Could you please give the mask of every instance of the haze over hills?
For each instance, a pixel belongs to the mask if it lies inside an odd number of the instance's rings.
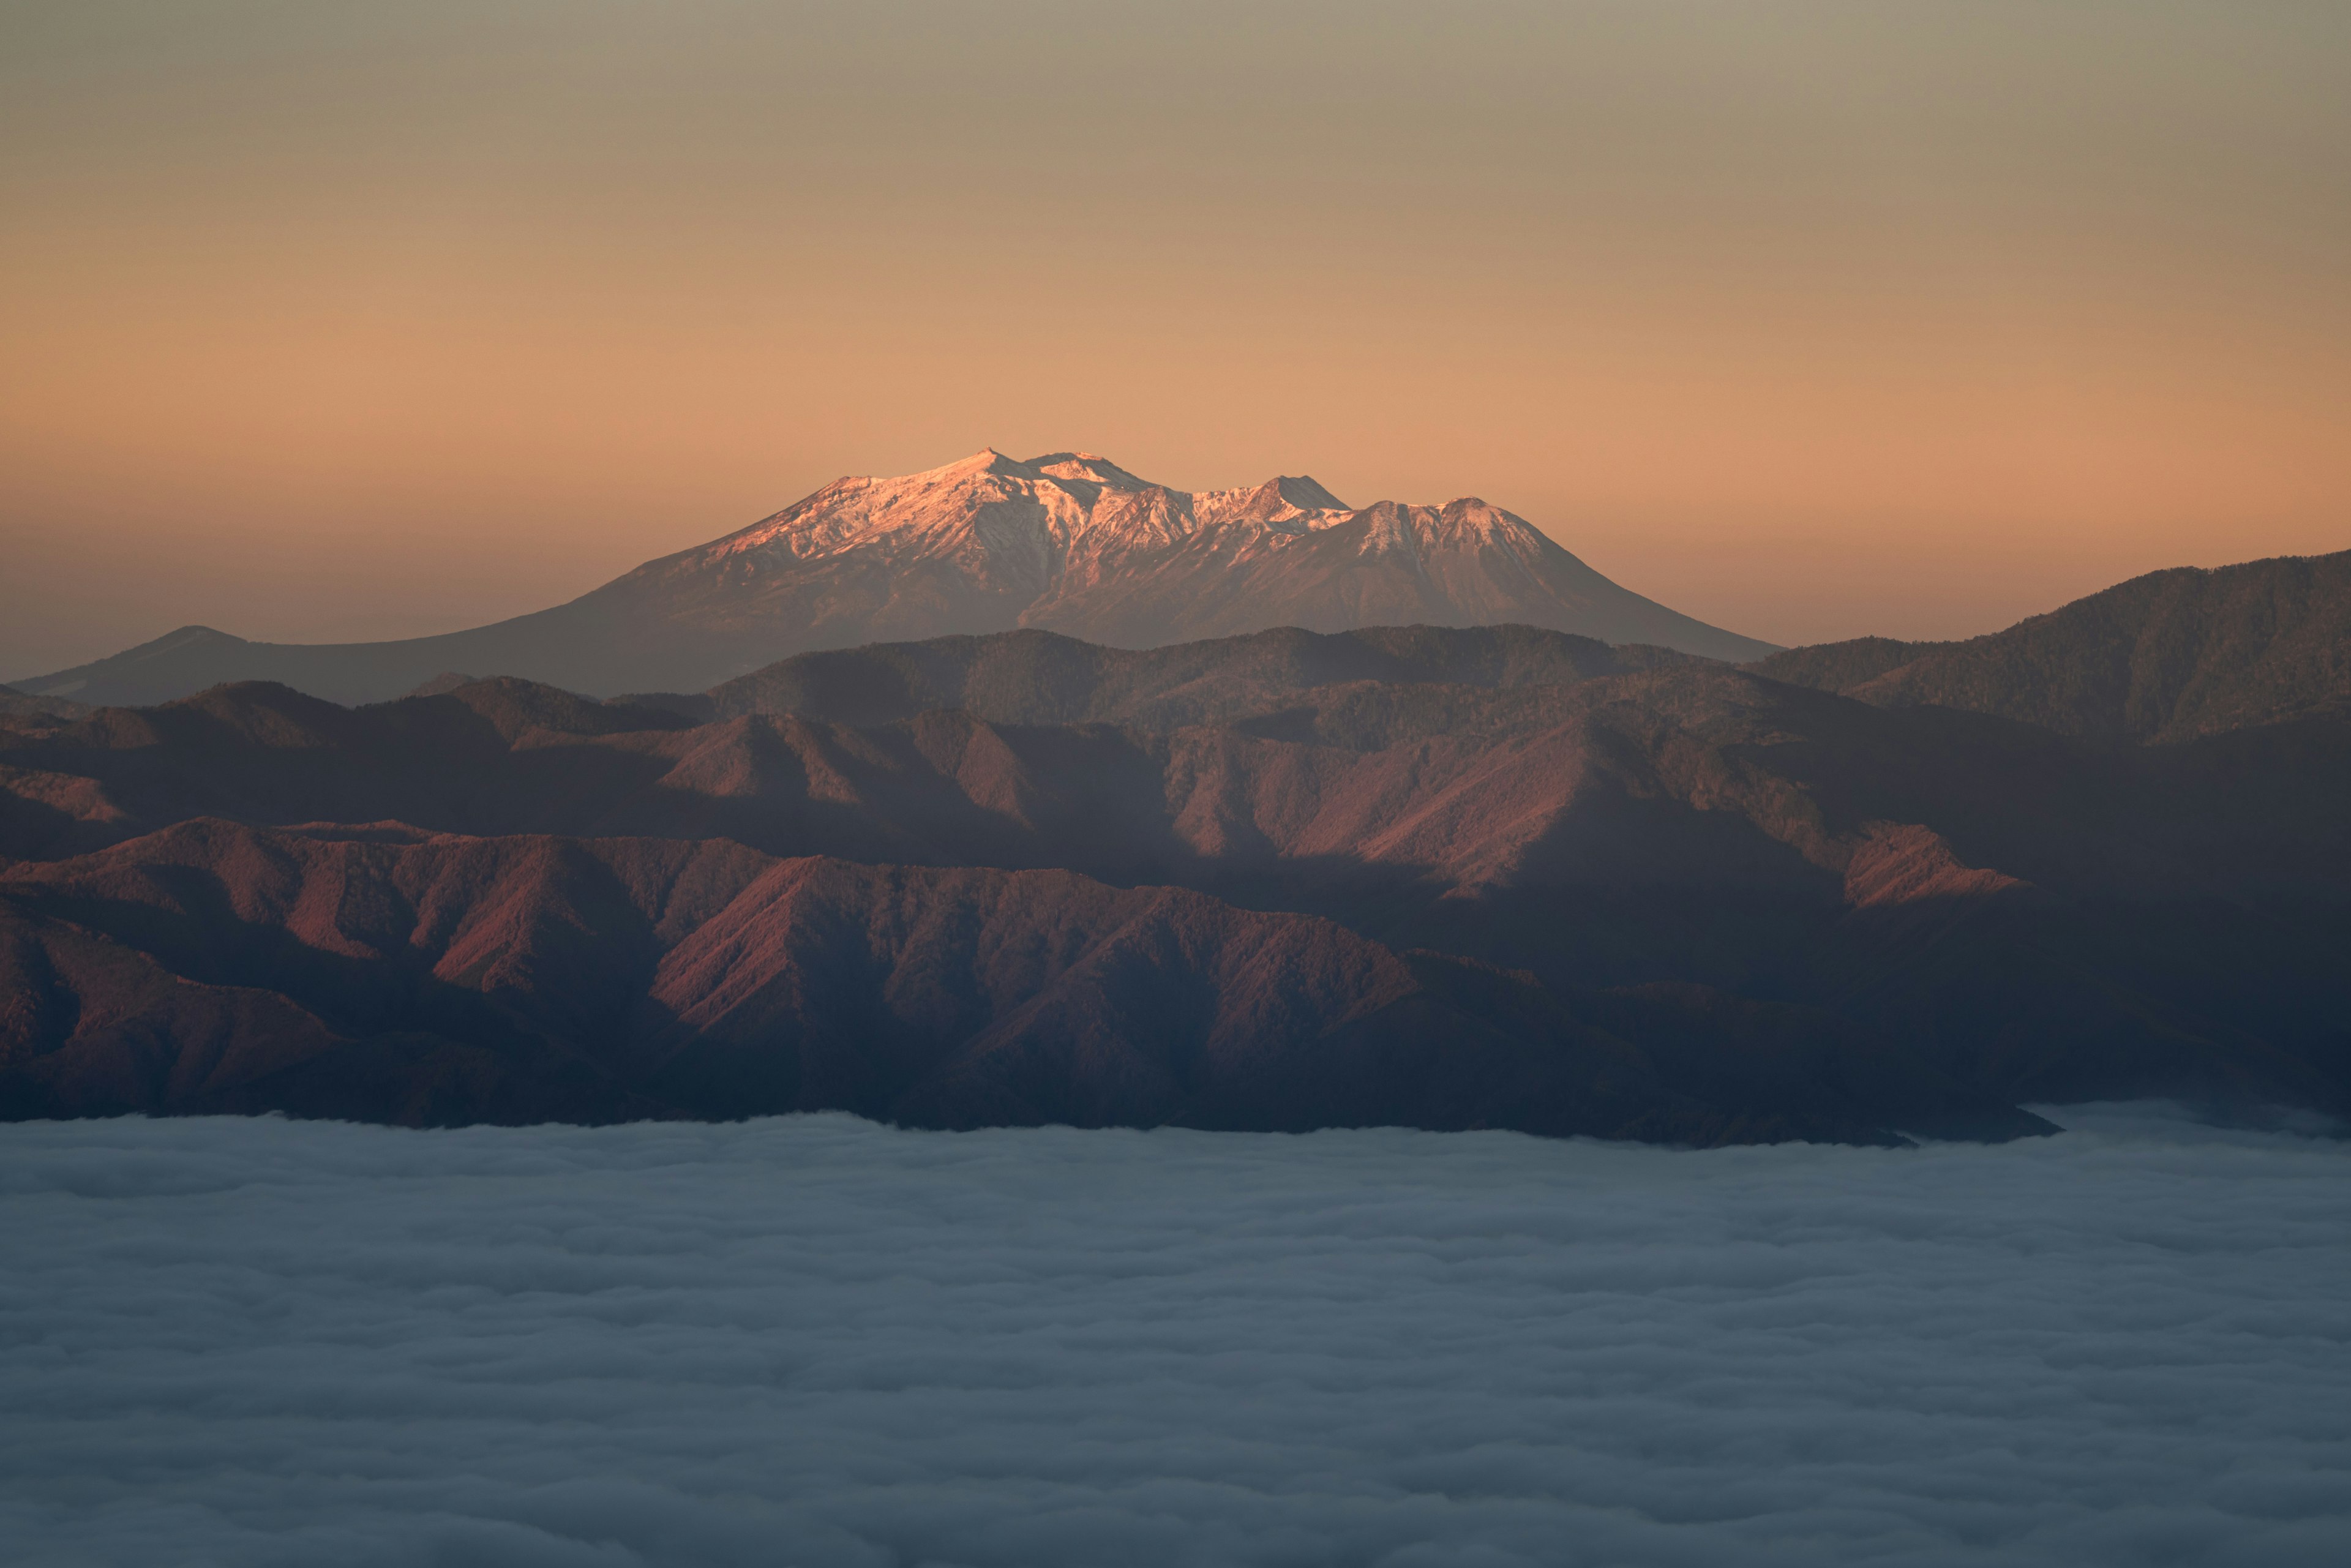
[[[1704,624],[1612,583],[1520,517],[1472,497],[1428,507],[1388,502],[1351,509],[1311,478],[1280,477],[1251,488],[1189,493],[1150,483],[1090,454],[1052,454],[1021,463],[989,449],[940,468],[896,478],[845,477],[742,531],[643,566],[568,604],[470,631],[390,643],[306,645],[255,643],[202,626],[185,628],[103,660],[16,683],[27,693],[99,705],[164,702],[227,680],[271,680],[340,703],[388,700],[447,670],[513,674],[595,695],[649,689],[700,690],[798,653],[914,637],[1040,627],[1113,646],[1141,648],[1290,625],[1328,632],[1374,625],[1518,623],[1737,661],[1771,653],[1772,645]]]
[[[1272,1126],[1388,1119],[1698,1140],[2028,1130],[2019,1102],[2163,1094],[2241,1112],[2269,1103],[2351,1112],[2351,718],[2325,699],[2325,559],[2232,568],[2136,622],[2090,600],[2033,622],[2038,669],[2085,668],[2135,625],[2196,651],[2199,734],[2147,726],[2145,745],[2004,716],[1820,689],[1833,674],[1861,687],[1921,655],[1876,643],[1797,652],[1752,669],[1523,628],[1276,631],[1137,653],[1029,630],[802,655],[708,693],[603,701],[506,676],[354,710],[253,683],[144,710],[0,716],[0,1090],[16,1109],[281,1109],[403,1120],[706,1114],[830,1105],[944,1124],[1045,1118]],[[797,891],[737,902],[764,877]]]

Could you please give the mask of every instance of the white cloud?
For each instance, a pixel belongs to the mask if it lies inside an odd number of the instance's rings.
[[[1057,1130],[909,1134],[831,1115],[737,1124],[417,1133],[282,1121],[113,1122],[0,1127],[0,1539],[32,1563],[1335,1565],[2339,1563],[2351,1548],[2351,1145],[2214,1131],[2109,1109],[2060,1139],[1890,1153],[1804,1146],[1688,1153],[1487,1134],[1327,1133],[1303,1137]]]

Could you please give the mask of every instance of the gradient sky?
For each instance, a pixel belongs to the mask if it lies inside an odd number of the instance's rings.
[[[0,678],[58,667],[194,621],[270,640],[336,640],[449,630],[569,598],[641,560],[736,528],[841,473],[904,473],[977,450],[1087,449],[1185,488],[1308,471],[1353,503],[1476,494],[1523,514],[1625,585],[1735,630],[1779,641],[1980,632],[2146,569],[2351,548],[2351,13],[2339,0],[1524,4],[844,4],[11,0],[0,31]]]

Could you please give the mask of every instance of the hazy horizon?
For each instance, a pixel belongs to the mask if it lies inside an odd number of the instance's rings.
[[[13,368],[0,402],[0,679],[46,673],[197,622],[255,639],[338,642],[447,632],[564,601],[646,559],[732,531],[842,474],[913,472],[990,444],[1017,455],[1081,447],[1187,490],[1307,471],[1353,504],[1477,495],[1522,515],[1623,585],[1703,620],[1772,642],[1971,635],[2144,571],[2351,546],[2351,299],[2341,286],[2351,222],[2339,166],[2351,135],[2351,12],[2311,6],[1727,4],[937,8],[812,5],[273,6],[245,0],[149,12],[103,1],[14,5],[0,22],[0,195],[10,213],[0,303]]]

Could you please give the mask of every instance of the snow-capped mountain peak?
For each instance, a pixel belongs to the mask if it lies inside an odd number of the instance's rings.
[[[735,534],[644,567],[591,597],[643,601],[647,614],[758,642],[760,653],[1030,625],[1128,646],[1294,625],[1324,631],[1382,623],[1473,624],[1514,622],[1745,658],[1768,647],[1685,618],[1609,582],[1520,517],[1472,497],[1433,507],[1386,501],[1353,508],[1312,477],[1283,475],[1253,486],[1187,492],[1149,480],[1097,454],[1064,450],[1020,460],[988,446],[954,462],[902,476],[847,476]]]

